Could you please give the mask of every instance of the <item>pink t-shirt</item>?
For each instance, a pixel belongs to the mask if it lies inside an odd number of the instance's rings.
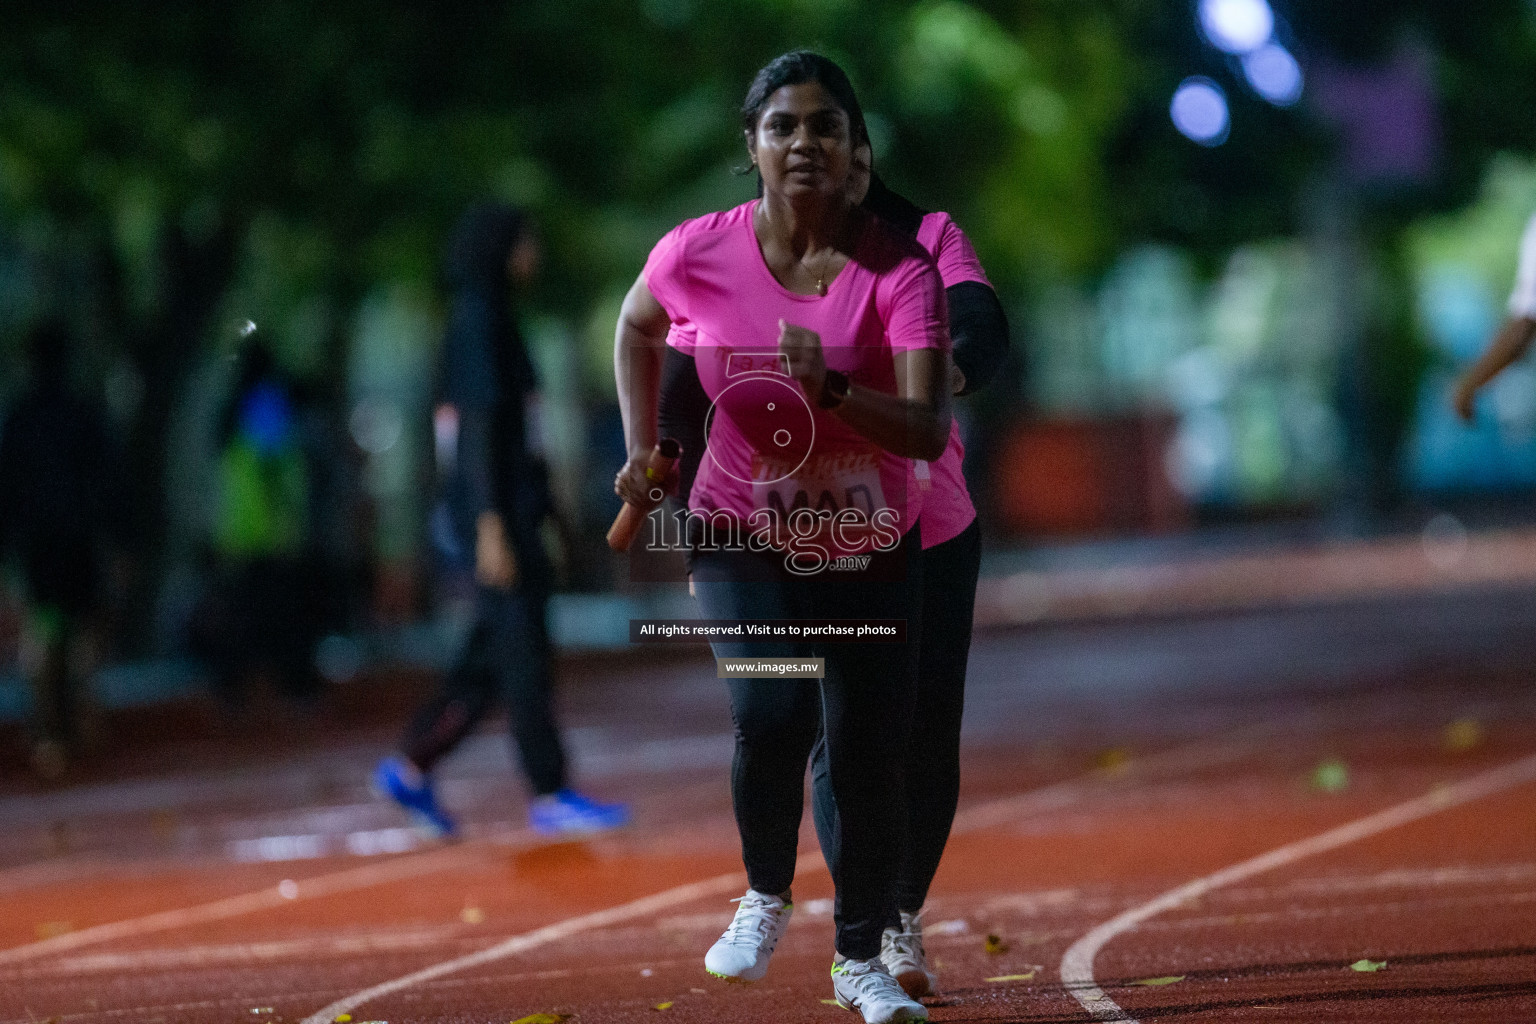
[[[857,554],[888,545],[911,528],[920,512],[920,494],[909,486],[909,460],[879,448],[826,411],[814,407],[787,372],[778,353],[779,319],[819,333],[826,363],[858,384],[895,394],[894,352],[949,347],[947,314],[941,282],[930,256],[919,246],[871,217],[846,267],[829,283],[826,296],[796,294],[781,286],[765,264],[753,227],[754,202],[682,223],[656,244],[642,272],[648,287],[674,323],[692,329],[671,331],[668,341],[695,358],[701,384],[714,405],[707,428],[708,446],[689,498],[692,510],[726,513],[754,528],[776,515],[781,525],[799,507],[843,517],[842,525],[822,532],[821,541],[836,554]]]
[[[977,515],[962,473],[964,449],[958,424],[953,422],[947,447],[940,459],[931,463],[917,462],[914,466],[917,487],[922,496],[922,543],[926,549],[953,539],[966,529]],[[917,236],[918,242],[934,257],[945,289],[969,280],[992,287],[969,240],[946,212],[934,212],[924,215]]]

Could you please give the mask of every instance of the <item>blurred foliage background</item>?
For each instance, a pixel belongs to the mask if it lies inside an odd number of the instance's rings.
[[[441,249],[451,223],[472,200],[492,195],[532,209],[548,246],[548,268],[525,310],[549,390],[559,483],[589,536],[610,512],[607,479],[618,457],[609,356],[616,305],[655,240],[676,221],[749,198],[737,109],[753,72],[779,51],[809,45],[845,64],[870,115],[879,171],[923,207],[949,210],[971,235],[1013,318],[1019,359],[1008,384],[978,402],[971,431],[978,493],[1009,494],[1009,432],[1022,414],[1099,422],[1154,412],[1172,418],[1148,458],[1167,472],[1191,523],[1211,509],[1390,505],[1413,487],[1526,486],[1536,481],[1536,404],[1507,397],[1491,433],[1451,435],[1427,396],[1494,326],[1522,221],[1536,203],[1536,6],[1526,0],[1275,0],[1275,33],[1307,74],[1301,102],[1277,106],[1244,84],[1241,59],[1212,46],[1187,0],[732,0],[572,0],[460,5],[242,0],[226,5],[17,2],[7,6],[0,74],[0,402],[19,385],[18,341],[26,324],[61,311],[85,343],[80,376],[102,390],[129,446],[142,596],[155,605],[194,547],[212,421],[241,322],[249,320],[355,444],[356,486],[372,503],[357,558],[409,564],[420,544]],[[1197,145],[1173,128],[1169,97],[1196,74],[1224,90],[1231,120],[1219,146]],[[1064,520],[1003,509],[1002,527],[1153,528],[1164,520]],[[1390,124],[1401,113],[1422,128],[1397,159]],[[604,585],[604,571],[584,562],[578,583]]]

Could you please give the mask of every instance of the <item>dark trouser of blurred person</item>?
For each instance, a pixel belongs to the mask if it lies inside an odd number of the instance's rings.
[[[903,771],[907,827],[901,838],[895,914],[884,924],[883,945],[921,939],[921,927],[912,927],[921,912],[948,840],[958,801],[960,777],[960,741],[966,673],[973,626],[975,596],[980,564],[980,525],[975,521],[957,536],[922,552],[922,606],[917,676],[908,744],[895,761]],[[818,834],[830,870],[840,856],[841,821],[824,739],[818,738],[812,759],[813,813]],[[918,957],[913,969],[926,970],[924,958]],[[935,980],[927,976],[926,993]]]
[[[541,585],[507,589],[477,587],[475,620],[465,647],[438,690],[411,720],[401,745],[401,751],[423,774],[428,773],[474,729],[500,697],[507,707],[515,751],[535,796],[552,795],[567,787],[565,758],[552,708],[553,695],[550,645],[546,625],[548,594]]]
[[[736,916],[760,916],[764,928],[779,932],[788,923],[807,763],[819,735],[825,738],[826,779],[841,811],[824,841],[835,887],[836,950],[849,958],[866,959],[879,956],[883,928],[895,914],[895,885],[906,811],[903,782],[915,668],[912,643],[847,643],[721,642],[712,644],[716,658],[824,657],[826,674],[822,680],[760,678],[727,680],[736,738],[731,780],[734,807],[750,889]],[[786,571],[782,552],[693,551],[693,582],[701,610],[708,619],[903,619],[914,629],[922,574],[916,529],[893,551],[875,554],[864,574],[827,572],[807,578]],[[733,927],[706,954],[706,970],[721,976],[754,981],[765,971],[774,942],[736,942]]]
[[[95,621],[101,573],[92,538],[62,535],[32,536],[20,556],[28,598],[23,664],[33,691],[34,709],[32,769],[49,780],[62,777],[81,742],[80,715],[86,681],[95,659]]]
[[[473,623],[464,646],[438,688],[412,719],[401,741],[399,755],[383,759],[374,772],[374,788],[403,808],[432,833],[448,838],[458,835],[457,821],[441,807],[431,778],[439,763],[469,735],[500,700],[507,710],[514,751],[534,796],[529,807],[529,824],[540,834],[583,836],[622,826],[630,820],[627,804],[597,801],[570,787],[565,755],[554,711],[553,650],[546,621],[554,572],[537,530],[545,502],[542,483],[527,488],[525,515],[512,518],[512,549],[516,552],[517,576],[511,587],[477,585]]]
[[[230,710],[241,711],[249,701],[249,675],[254,671],[270,672],[280,694],[307,708],[321,697],[322,685],[314,664],[314,652],[322,625],[318,599],[323,589],[310,575],[302,558],[271,555],[243,560],[228,568],[197,608],[192,625],[192,650],[209,666],[216,694]]]

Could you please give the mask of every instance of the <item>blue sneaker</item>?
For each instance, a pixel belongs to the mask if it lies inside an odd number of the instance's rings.
[[[630,817],[628,805],[623,803],[603,803],[595,801],[572,789],[563,790],[535,798],[529,809],[530,826],[537,832],[546,835],[587,835],[618,828],[628,823]]]
[[[380,760],[373,774],[373,785],[379,795],[391,800],[408,813],[422,826],[439,838],[455,838],[458,833],[457,823],[439,805],[430,780],[402,757],[391,756]]]

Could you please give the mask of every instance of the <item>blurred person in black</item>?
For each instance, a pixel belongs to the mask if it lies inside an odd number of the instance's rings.
[[[449,248],[445,274],[450,294],[449,322],[443,344],[434,426],[441,495],[430,524],[435,549],[447,568],[473,569],[476,584],[475,615],[466,644],[438,689],[409,724],[398,754],[382,760],[375,771],[375,787],[435,832],[450,837],[458,831],[454,820],[440,805],[431,780],[434,767],[477,725],[499,697],[506,705],[516,752],[534,796],[529,813],[532,827],[544,834],[585,834],[616,827],[628,821],[627,806],[594,801],[569,787],[567,763],[553,711],[552,658],[546,615],[555,575],[543,542],[543,524],[553,511],[545,462],[530,449],[529,413],[537,394],[536,375],[519,331],[510,286],[527,286],[537,273],[541,247],[525,213],[506,205],[487,202],[472,207],[459,222]]]
[[[307,705],[318,699],[321,684],[312,659],[321,625],[316,602],[324,590],[309,570],[310,469],[302,441],[294,386],[259,339],[249,339],[237,355],[236,383],[219,421],[218,498],[210,545],[215,564],[213,581],[192,622],[192,650],[210,666],[218,694],[235,709],[245,704],[247,676],[254,670],[270,671],[282,693]]]
[[[70,387],[71,339],[62,324],[51,320],[33,329],[25,345],[31,372],[30,384],[6,417],[0,439],[0,555],[13,556],[23,587],[27,613],[23,661],[35,699],[33,767],[42,777],[60,777],[78,748],[81,691],[96,654],[105,570],[118,526],[128,520],[120,503],[117,467],[102,407],[75,393]]]

